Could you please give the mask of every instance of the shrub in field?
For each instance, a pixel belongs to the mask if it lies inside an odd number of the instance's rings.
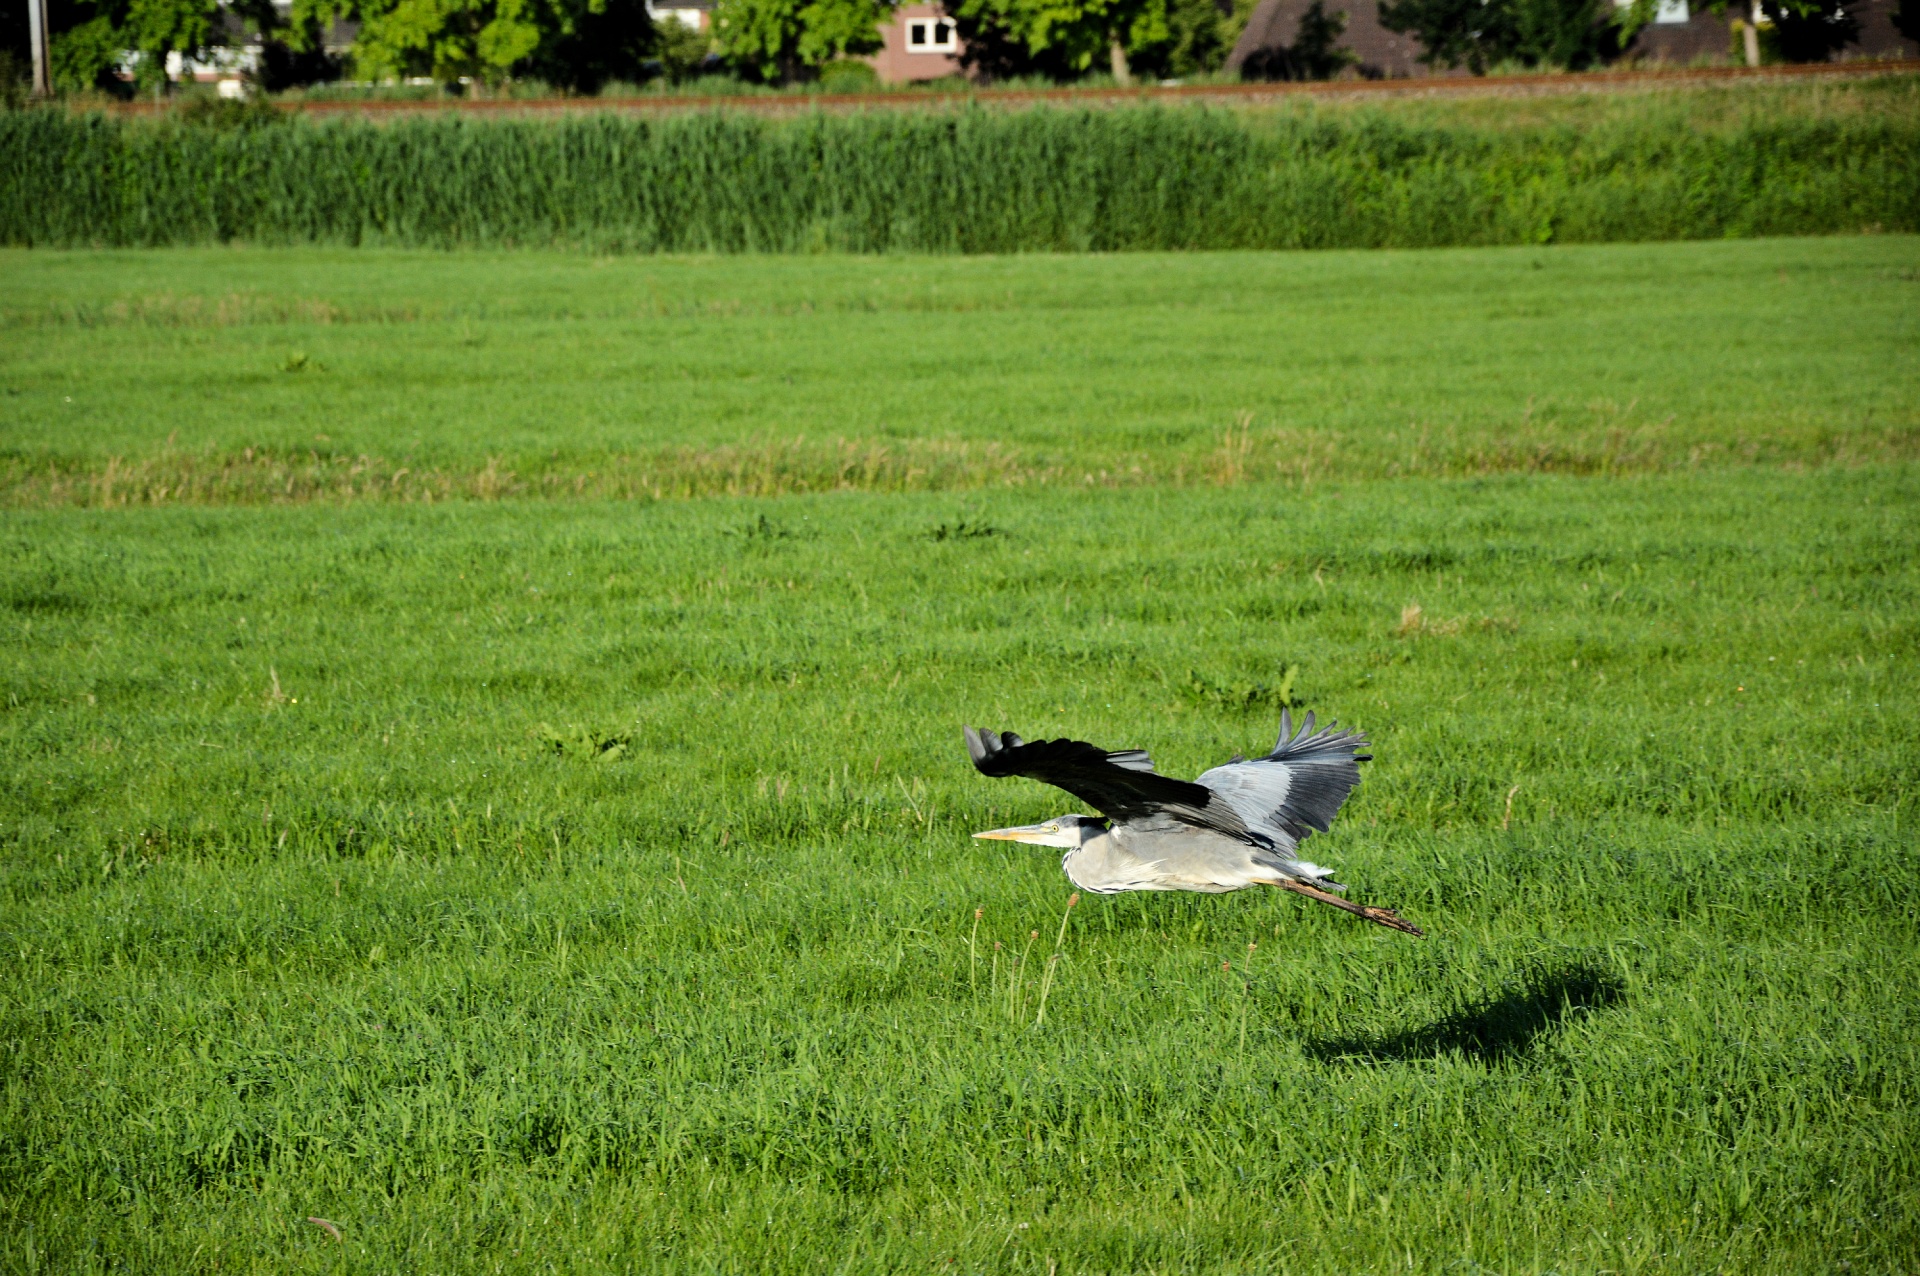
[[[712,41],[708,35],[677,20],[661,22],[656,28],[655,57],[660,66],[662,76],[671,84],[681,84],[697,76],[706,64],[711,52]]]
[[[828,63],[820,69],[818,80],[821,88],[829,92],[842,93],[858,93],[874,91],[879,87],[878,75],[870,65],[857,59],[847,58]]]
[[[1468,68],[1478,75],[1495,65],[1509,61],[1524,66],[1547,65],[1580,69],[1611,59],[1621,51],[1622,43],[1613,5],[1582,0],[1391,0],[1381,7],[1381,23],[1390,30],[1415,34],[1424,50],[1421,60],[1431,65]]]
[[[568,245],[618,251],[907,251],[962,252],[1355,247],[1658,239],[1920,228],[1920,122],[1891,112],[1816,117],[1759,114],[1720,130],[1699,128],[1684,110],[1657,108],[1597,124],[1497,128],[1412,122],[1376,111],[1274,115],[1150,107],[1137,109],[924,112],[766,119],[716,112],[646,120],[604,115],[537,121],[415,118],[384,126],[352,121],[250,130],[29,112],[0,116],[0,162],[13,177],[0,189],[0,243],[150,245],[226,242],[481,246]]]

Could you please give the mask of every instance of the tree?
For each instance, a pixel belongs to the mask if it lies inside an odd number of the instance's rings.
[[[172,52],[194,57],[226,42],[228,29],[215,0],[69,0],[48,6],[53,39],[49,55],[56,85],[70,90],[118,85],[116,70],[129,51],[139,54],[134,70],[141,87],[165,88],[165,65]],[[253,6],[237,12],[257,18]],[[272,9],[263,0],[259,8]]]
[[[654,53],[660,64],[662,73],[670,83],[680,84],[699,74],[706,65],[712,50],[712,40],[708,34],[677,20],[670,20],[657,25]]]
[[[1026,77],[1039,77],[1059,82],[1075,79],[1081,73],[1062,52],[1050,49],[1033,50],[1024,38],[1003,24],[1000,13],[985,5],[968,6],[964,2],[948,8],[963,47],[961,62],[974,77],[990,82]]]
[[[1491,5],[1480,0],[1384,0],[1379,7],[1379,20],[1384,27],[1397,32],[1414,34],[1422,46],[1420,60],[1431,66],[1467,67],[1477,74],[1484,73],[1489,60],[1486,36],[1494,18]]]
[[[610,80],[640,81],[646,77],[644,62],[659,53],[663,37],[660,27],[652,21],[643,0],[546,0],[541,21],[542,37],[532,56],[516,70],[569,90],[593,94]],[[675,21],[676,30],[686,29]]]
[[[1654,16],[1658,0],[1636,0],[1617,6],[1609,0],[1383,0],[1380,9],[1381,23],[1391,30],[1416,33],[1425,50],[1421,59],[1431,65],[1466,66],[1477,74],[1503,61],[1581,69],[1616,58]],[[1772,28],[1769,43],[1775,53],[1788,62],[1824,61],[1858,37],[1859,25],[1840,0],[1760,0]],[[1705,7],[1715,15],[1725,15],[1732,0],[1708,0]],[[1920,0],[1902,0],[1907,5],[1920,5]]]
[[[892,0],[721,0],[714,12],[714,40],[727,60],[746,75],[770,82],[791,82],[838,58],[876,51],[882,47],[878,26],[892,16]]]
[[[1920,42],[1920,0],[1900,0],[1892,16],[1892,22],[1898,32],[1908,40]]]
[[[1859,37],[1860,24],[1841,3],[1805,3],[1800,0],[1762,0],[1762,9],[1773,27],[1771,42],[1775,53],[1786,62],[1824,62]]]
[[[535,19],[535,0],[295,0],[292,12],[295,23],[307,30],[324,30],[336,19],[360,21],[353,49],[357,76],[373,79],[430,76],[445,83],[468,77],[483,83],[497,83],[519,62],[531,56],[540,44],[541,30]]]
[[[1580,70],[1616,56],[1622,45],[1622,29],[1611,0],[1384,0],[1379,9],[1381,24],[1392,31],[1415,34],[1424,48],[1421,60],[1431,65],[1464,66],[1479,75],[1498,63],[1512,61],[1530,66],[1549,65]],[[1651,17],[1652,0],[1643,1]]]
[[[1223,10],[1215,0],[1167,0],[1166,19],[1168,38],[1160,47],[1135,51],[1132,59],[1135,64],[1161,76],[1186,77],[1214,72],[1220,68],[1245,22],[1244,14],[1237,16],[1232,8]]]
[[[1545,65],[1573,70],[1585,69],[1617,57],[1622,48],[1612,0],[1507,0],[1505,17],[1507,41],[1504,57],[1531,66]]]
[[[963,0],[950,10],[959,20],[960,35],[972,41],[970,30],[989,29],[1008,51],[1021,50],[1036,64],[1053,66],[1069,74],[1084,74],[1104,56],[1117,81],[1124,82],[1131,78],[1130,53],[1148,51],[1169,41],[1168,0]]]
[[[336,20],[357,19],[361,27],[353,47],[357,74],[371,79],[428,76],[446,83],[464,78],[492,86],[515,74],[536,75],[564,88],[591,91],[609,78],[643,78],[642,64],[651,49],[655,32],[642,0],[295,0],[290,18],[299,36],[295,48],[311,48],[321,32]]]
[[[1314,1],[1300,17],[1293,44],[1275,49],[1261,49],[1248,57],[1242,68],[1244,78],[1272,80],[1329,80],[1359,60],[1357,54],[1338,45],[1348,23],[1345,11],[1327,14],[1322,0]]]
[[[318,38],[296,50],[282,34],[271,34],[263,38],[259,62],[253,77],[260,88],[270,93],[335,81],[344,74],[344,59],[326,50]]]

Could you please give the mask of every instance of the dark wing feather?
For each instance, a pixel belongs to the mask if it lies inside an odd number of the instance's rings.
[[[969,727],[963,728],[969,753],[977,770],[990,777],[1025,776],[1062,789],[1085,802],[1110,819],[1121,822],[1144,819],[1163,814],[1193,825],[1214,826],[1206,809],[1214,796],[1205,786],[1154,773],[1150,757],[1142,750],[1109,752],[1087,742],[1062,739],[1027,742],[1013,732],[1001,733]]]

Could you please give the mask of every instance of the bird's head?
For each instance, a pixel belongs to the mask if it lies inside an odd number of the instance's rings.
[[[985,831],[974,834],[975,838],[1013,841],[1036,845],[1064,848],[1078,848],[1094,835],[1107,829],[1106,820],[1074,813],[1047,820],[1037,824]]]

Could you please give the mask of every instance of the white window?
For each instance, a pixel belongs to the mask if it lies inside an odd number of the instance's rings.
[[[953,23],[946,20],[929,18],[925,19],[912,19],[907,22],[907,48],[909,52],[940,53],[952,54],[956,49],[956,37]]]
[[[1689,0],[1656,0],[1656,5],[1653,23],[1665,25],[1686,25],[1691,19]],[[1634,0],[1615,0],[1617,8],[1626,9],[1632,7]]]

